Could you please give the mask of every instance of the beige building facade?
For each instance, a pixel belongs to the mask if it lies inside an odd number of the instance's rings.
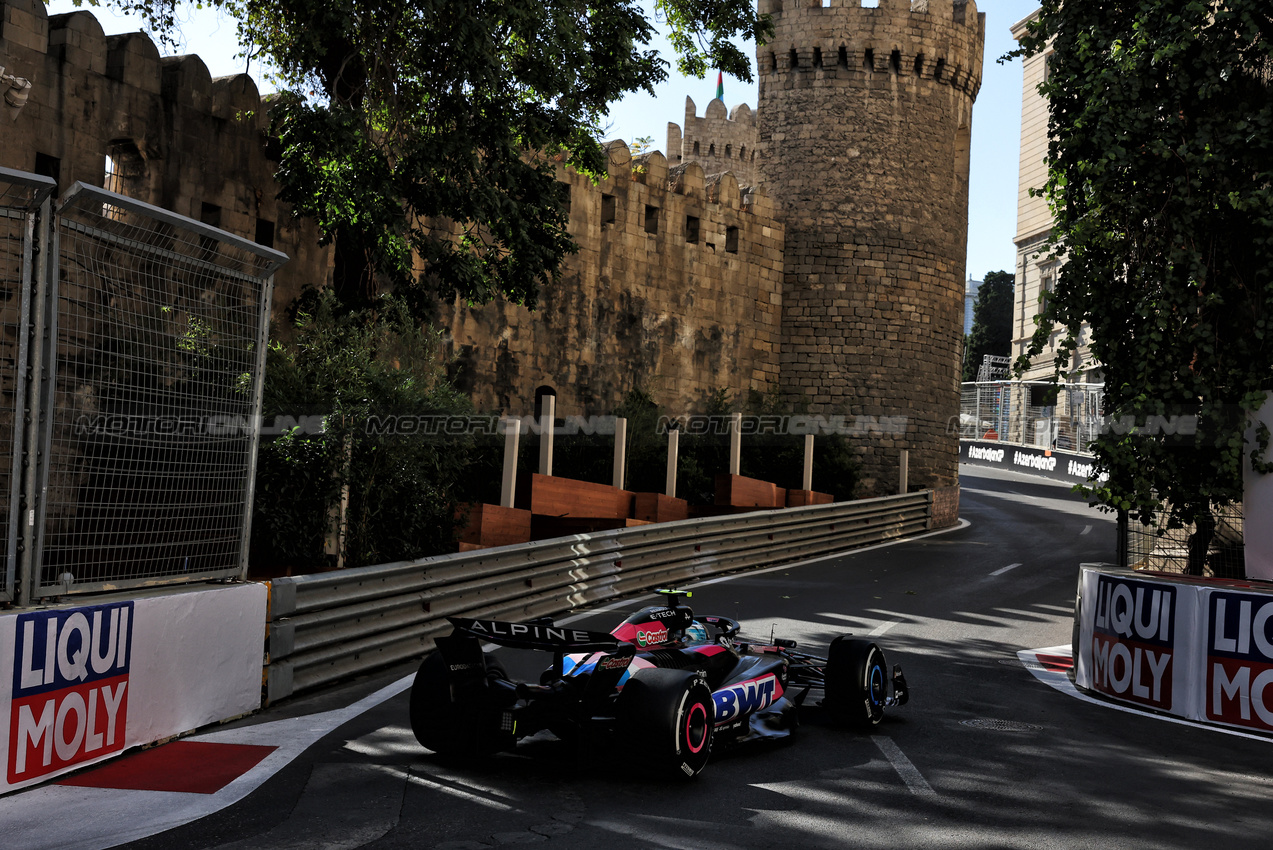
[[[1012,359],[1026,353],[1035,330],[1035,318],[1040,312],[1041,299],[1054,287],[1059,268],[1058,260],[1044,248],[1051,235],[1053,222],[1046,198],[1039,194],[1031,196],[1031,189],[1041,190],[1047,182],[1047,166],[1049,113],[1046,100],[1037,90],[1045,80],[1051,56],[1050,52],[1025,58],[1023,66],[1017,225],[1014,240],[1016,247],[1016,286],[1013,323]],[[1084,326],[1080,347],[1062,374],[1071,381],[1085,383],[1101,381],[1099,366],[1093,362],[1087,342],[1091,337]],[[1055,352],[1065,333],[1058,329],[1051,333],[1048,346],[1033,362],[1022,378],[1027,381],[1049,380],[1053,373]],[[1037,12],[1013,25],[1013,36],[1019,40]]]

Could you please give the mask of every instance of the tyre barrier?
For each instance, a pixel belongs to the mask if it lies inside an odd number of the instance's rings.
[[[357,674],[422,656],[432,648],[434,638],[449,632],[448,615],[518,620],[563,614],[573,609],[627,596],[648,588],[823,556],[921,533],[932,528],[934,492],[929,490],[903,495],[814,506],[768,510],[619,529],[334,572],[274,579],[271,583],[265,683],[265,704]]]

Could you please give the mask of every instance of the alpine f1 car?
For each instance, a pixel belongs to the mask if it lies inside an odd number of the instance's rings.
[[[641,608],[608,634],[556,625],[548,618],[519,623],[451,617],[453,629],[421,663],[410,695],[410,717],[415,737],[428,749],[447,756],[477,756],[513,748],[517,741],[545,730],[581,748],[625,749],[657,775],[693,777],[703,770],[713,750],[752,740],[785,737],[797,725],[797,711],[811,691],[822,691],[821,706],[840,722],[867,730],[881,722],[886,708],[907,703],[908,691],[900,666],[889,672],[883,651],[874,643],[847,635],[834,639],[825,658],[796,651],[795,640],[740,638],[740,623],[725,616],[695,616],[682,591],[665,590],[667,604]],[[483,644],[551,652],[554,659],[537,684],[511,680],[498,660],[482,650]]]

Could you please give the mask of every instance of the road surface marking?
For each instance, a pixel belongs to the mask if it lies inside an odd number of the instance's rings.
[[[877,734],[872,739],[885,757],[891,764],[912,793],[918,796],[938,796],[914,765],[904,754],[892,739]]]
[[[1001,568],[989,574],[991,576],[998,576],[1003,574],[1022,565],[1021,563],[1014,563]]]
[[[893,620],[881,624],[867,634],[870,636],[878,636],[882,635],[901,623],[901,620]]]
[[[1085,535],[1089,533],[1092,529],[1092,525],[1087,524],[1080,533],[1080,535]]]

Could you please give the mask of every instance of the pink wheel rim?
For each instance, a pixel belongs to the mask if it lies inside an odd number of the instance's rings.
[[[701,703],[696,703],[691,706],[686,718],[685,737],[687,747],[691,753],[697,754],[704,748],[707,738],[707,722],[705,706]],[[700,717],[696,724],[696,715]]]

